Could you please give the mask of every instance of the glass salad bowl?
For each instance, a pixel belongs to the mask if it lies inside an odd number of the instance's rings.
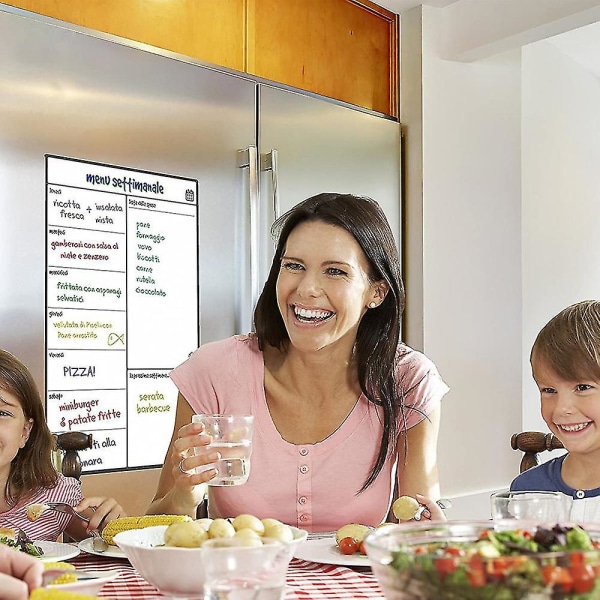
[[[388,526],[374,530],[364,540],[369,561],[385,597],[391,600],[600,600],[600,525],[579,526],[571,523],[552,524],[509,519],[497,521],[460,521],[411,523]]]

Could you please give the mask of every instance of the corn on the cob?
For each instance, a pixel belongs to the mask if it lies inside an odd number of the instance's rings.
[[[57,577],[50,582],[50,585],[57,585],[67,583],[72,583],[77,581],[77,576],[73,573],[64,573]],[[44,569],[52,569],[75,570],[75,566],[69,563],[65,562],[44,562]]]
[[[113,539],[116,534],[126,530],[137,529],[160,525],[169,525],[175,522],[192,520],[188,515],[146,515],[135,517],[124,517],[118,518],[108,523],[102,532],[103,539],[109,544],[114,545]]]
[[[65,591],[54,588],[36,588],[31,593],[28,600],[101,600],[96,596],[85,595],[74,592]]]

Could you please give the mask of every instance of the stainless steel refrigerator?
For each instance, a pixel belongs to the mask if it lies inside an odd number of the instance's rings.
[[[198,183],[197,273],[199,301],[195,301],[194,335],[170,353],[167,370],[186,358],[196,345],[251,330],[253,303],[264,279],[273,247],[268,231],[273,218],[306,197],[324,191],[347,192],[372,196],[384,207],[400,245],[400,127],[397,122],[332,101],[208,66],[175,54],[82,29],[0,4],[0,212],[3,232],[0,241],[0,346],[16,354],[30,367],[42,391],[46,386],[46,338],[47,202],[46,159],[48,155],[188,178]],[[161,332],[162,314],[149,318],[147,326],[155,331],[149,350],[160,357],[165,345]],[[168,444],[173,412],[160,419],[160,433],[153,441],[161,457]],[[126,451],[116,470],[156,466],[159,461],[131,464]],[[81,428],[101,440],[111,427],[98,424]],[[129,449],[148,440],[126,439]],[[89,473],[103,471],[97,465],[84,468]],[[127,396],[124,391],[122,407],[126,414]]]

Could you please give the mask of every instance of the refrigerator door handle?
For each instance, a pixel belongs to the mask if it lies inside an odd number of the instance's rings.
[[[278,153],[277,149],[273,149],[269,152],[261,155],[261,171],[271,171],[272,191],[272,201],[274,220],[278,219],[281,213],[280,208],[278,188]]]
[[[259,193],[258,170],[258,153],[254,145],[242,150],[238,150],[238,168],[248,168],[249,196],[250,220],[250,281],[251,289],[252,311],[256,305],[259,295],[259,238],[260,234],[259,225]]]

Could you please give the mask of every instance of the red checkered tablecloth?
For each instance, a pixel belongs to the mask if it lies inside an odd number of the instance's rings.
[[[354,568],[310,562],[293,558],[288,569],[286,600],[375,599],[383,600],[383,595],[370,569],[366,567]],[[106,571],[116,570],[120,573],[118,577],[104,586],[99,596],[105,598],[120,600],[130,599],[134,600],[141,599],[164,598],[157,590],[140,576],[127,559],[104,557],[83,553],[70,560],[79,569],[85,570]]]

